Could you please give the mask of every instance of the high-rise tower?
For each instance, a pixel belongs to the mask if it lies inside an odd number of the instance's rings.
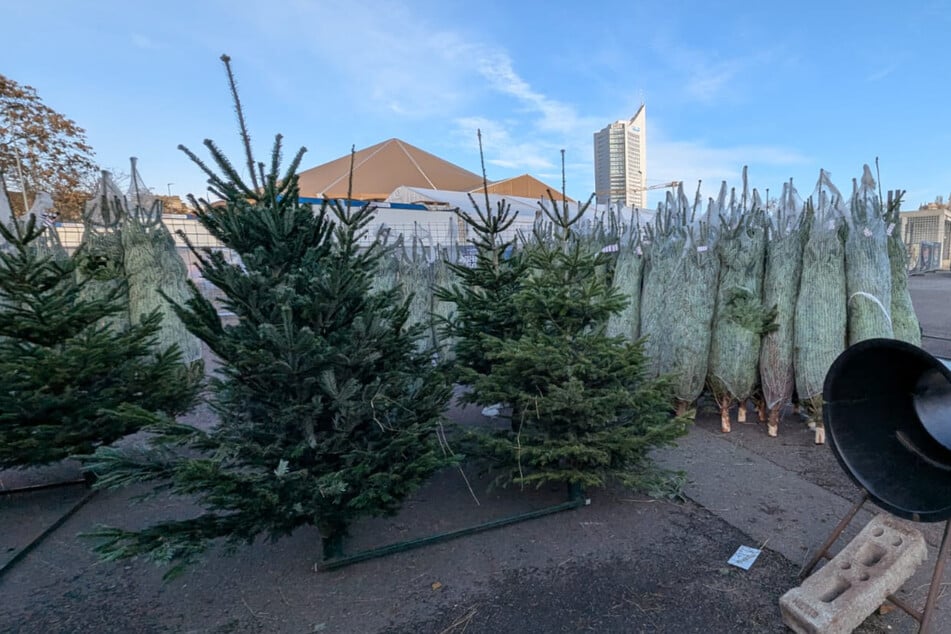
[[[646,106],[642,104],[631,119],[616,121],[594,134],[595,177],[596,201],[600,204],[615,204],[620,202],[627,207],[647,207],[647,192],[646,188],[647,168],[646,135]]]

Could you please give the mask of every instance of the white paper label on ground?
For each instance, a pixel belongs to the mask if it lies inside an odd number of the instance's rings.
[[[495,417],[499,416],[502,405],[501,403],[497,403],[483,408],[481,412],[483,416],[488,417]]]
[[[640,246],[637,246],[635,251],[638,256],[644,255]]]
[[[762,550],[746,546],[740,546],[734,554],[728,561],[729,564],[745,570],[749,570],[761,552]]]
[[[700,253],[706,252],[708,250],[708,246],[704,245],[702,245],[697,247],[697,252]]]

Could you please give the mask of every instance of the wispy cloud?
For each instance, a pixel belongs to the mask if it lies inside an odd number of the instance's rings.
[[[666,37],[656,37],[651,46],[660,59],[665,61],[675,76],[675,81],[679,81],[685,94],[694,99],[704,102],[712,101],[722,95],[734,79],[750,62],[749,58],[733,58],[719,59],[708,51],[691,48]]]
[[[522,104],[541,117],[534,122],[537,128],[542,131],[571,135],[576,133],[581,126],[588,127],[594,125],[589,118],[579,116],[574,107],[551,98],[536,90],[515,71],[513,63],[508,54],[496,51],[485,51],[476,58],[476,64],[479,72],[494,90],[514,97]]]
[[[589,154],[591,134],[597,124],[593,118],[579,115],[574,106],[555,99],[534,88],[515,69],[514,63],[507,53],[474,45],[471,57],[478,73],[495,92],[515,99],[516,105],[510,116],[503,120],[480,117],[463,117],[456,120],[459,132],[472,136],[475,125],[483,129],[488,163],[511,171],[544,172],[549,173],[559,165],[561,148],[574,157]],[[585,162],[583,167],[590,172],[590,162]]]
[[[742,145],[727,147],[712,147],[701,141],[689,141],[660,139],[651,141],[649,149],[650,180],[659,182],[676,180],[683,181],[688,188],[702,180],[704,195],[712,195],[724,179],[730,184],[738,184],[744,164],[750,166],[750,176],[753,183],[759,182],[765,172],[771,179],[777,171],[798,168],[809,163],[810,159],[796,150],[772,146]],[[776,187],[782,184],[781,180],[777,182],[764,182],[765,186]]]
[[[323,0],[319,2],[292,2],[281,8],[286,17],[279,21],[273,20],[273,7],[239,4],[235,10],[245,11],[245,20],[269,36],[276,45],[287,47],[289,41],[299,50],[288,53],[306,60],[305,76],[294,78],[316,89],[320,87],[335,99],[342,99],[363,110],[374,110],[408,118],[423,118],[454,111],[467,97],[468,85],[462,51],[470,46],[457,32],[435,24],[398,2],[351,2],[343,0]]]
[[[149,37],[140,33],[132,33],[130,36],[131,41],[134,46],[141,49],[150,50],[156,50],[160,48],[159,44]]]
[[[435,125],[449,126],[448,143],[474,154],[477,150],[476,130],[481,128],[490,180],[526,171],[547,178],[561,175],[560,150],[565,149],[568,185],[578,196],[593,186],[592,134],[613,118],[602,112],[581,112],[573,101],[556,96],[553,89],[533,85],[504,45],[472,35],[473,31],[442,24],[402,3],[326,1],[318,3],[295,3],[288,23],[263,27],[273,29],[274,39],[288,40],[287,28],[300,30],[300,43],[314,66],[324,65],[320,76],[330,77],[344,100],[359,99],[355,106],[409,120],[432,119]],[[719,149],[701,141],[675,140],[658,133],[652,127],[648,155],[650,182],[703,180],[718,186],[721,180],[736,181],[744,164],[782,167],[801,163],[806,159],[794,151],[778,147],[741,145]],[[764,59],[759,53],[744,57],[716,57],[673,41],[656,40],[653,45],[690,99],[705,102],[725,96],[739,76]],[[313,24],[321,24],[320,37],[312,37]],[[612,114],[618,105],[612,102],[607,109]]]
[[[512,132],[517,126],[510,122],[499,121],[483,117],[463,117],[456,120],[456,130],[454,134],[461,146],[476,150],[478,146],[477,132],[481,132],[483,149],[487,164],[514,171],[537,173],[541,171],[554,169],[558,153],[553,143],[542,140],[536,135],[533,140],[515,139]]]
[[[867,78],[867,81],[872,82],[877,82],[889,76],[898,68],[899,64],[896,62],[892,62],[875,70],[870,73]]]
[[[795,55],[782,40],[774,42],[768,47],[761,47],[756,40],[751,40],[748,48],[725,53],[714,46],[694,47],[686,45],[675,38],[665,35],[657,35],[651,41],[650,46],[661,67],[656,70],[669,80],[669,84],[678,86],[684,96],[702,103],[725,99],[735,100],[743,94],[755,71],[762,68],[770,68],[774,73],[777,67],[791,64]]]
[[[427,15],[398,2],[368,2],[354,3],[331,0],[318,3],[295,3],[289,21],[292,29],[302,29],[301,45],[334,75],[335,84],[347,99],[356,99],[355,107],[410,120],[428,119],[454,127],[452,137],[461,148],[474,149],[476,128],[482,128],[487,163],[511,171],[551,171],[560,161],[559,149],[566,148],[571,156],[590,155],[591,133],[604,122],[580,114],[575,106],[535,88],[518,70],[509,52],[496,42],[472,36],[470,32],[435,22]],[[273,37],[287,38],[286,25],[260,27],[273,30]],[[319,38],[310,31],[312,24],[321,24]]]

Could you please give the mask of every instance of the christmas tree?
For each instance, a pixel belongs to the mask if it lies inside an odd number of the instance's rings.
[[[206,512],[194,517],[170,520],[136,531],[108,527],[97,532],[97,551],[109,559],[140,555],[173,565],[168,574],[178,573],[219,537],[231,547],[264,534],[276,539],[304,526],[317,526],[324,541],[324,557],[338,556],[348,528],[356,518],[396,513],[403,499],[449,460],[436,435],[450,396],[450,388],[425,353],[414,347],[421,328],[407,326],[408,304],[399,299],[400,288],[372,289],[384,247],[366,233],[374,212],[373,208],[327,203],[317,210],[299,200],[297,175],[303,148],[281,174],[281,137],[277,136],[269,167],[254,162],[228,59],[224,57],[236,104],[251,183],[244,179],[211,141],[205,142],[221,174],[211,170],[189,150],[182,148],[208,176],[212,191],[226,203],[219,206],[191,198],[201,225],[241,258],[239,263],[229,263],[220,251],[193,247],[202,276],[223,292],[223,306],[235,315],[236,323],[224,326],[214,306],[195,289],[191,298],[176,310],[190,331],[203,340],[222,362],[217,377],[210,381],[210,400],[220,422],[208,431],[150,415],[151,444],[136,450],[100,450],[88,466],[100,475],[100,486],[116,486],[139,481],[154,481],[157,488],[194,499]]]
[[[490,373],[492,364],[486,353],[487,338],[508,339],[517,336],[522,328],[512,300],[527,269],[526,264],[515,244],[515,240],[503,238],[517,217],[503,199],[499,201],[494,212],[489,200],[487,184],[484,177],[485,204],[484,209],[469,195],[477,215],[459,211],[460,216],[473,233],[474,260],[471,264],[448,262],[447,266],[453,275],[453,283],[437,288],[435,295],[437,300],[451,304],[450,315],[440,320],[444,337],[453,341],[454,379],[463,384],[471,384],[479,377]],[[462,397],[471,403],[474,396],[470,393]],[[481,130],[478,134],[481,156]]]
[[[575,229],[587,206],[572,214],[566,201],[559,208],[553,199],[544,212],[551,225],[547,232],[537,228],[534,241],[525,247],[524,257],[529,270],[511,299],[522,331],[514,337],[505,338],[488,335],[483,339],[490,370],[472,381],[473,400],[480,403],[505,403],[511,407],[511,429],[479,434],[479,445],[503,468],[500,483],[535,484],[564,481],[574,488],[603,485],[612,478],[632,488],[657,492],[676,484],[672,478],[652,465],[647,454],[654,447],[670,443],[685,432],[685,420],[673,417],[669,407],[673,399],[669,380],[650,378],[641,342],[606,335],[607,320],[621,311],[628,300],[600,274],[608,256],[590,247],[590,241],[578,239]]]
[[[82,250],[70,257],[61,257],[46,248],[38,248],[46,229],[33,214],[27,219],[0,223],[0,334],[0,469],[48,464],[76,454],[87,454],[138,430],[141,423],[120,414],[116,409],[133,405],[145,412],[162,411],[174,416],[191,408],[197,396],[200,381],[187,372],[176,347],[152,353],[161,318],[156,312],[144,317],[140,324],[118,332],[107,327],[108,319],[125,310],[119,285],[110,293],[92,297],[84,294],[84,282],[78,281],[77,269],[88,255]]]

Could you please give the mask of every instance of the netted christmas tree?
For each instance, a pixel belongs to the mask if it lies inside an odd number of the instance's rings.
[[[781,197],[768,219],[768,230],[763,288],[763,305],[777,307],[776,329],[763,337],[760,355],[760,370],[762,399],[767,411],[767,434],[776,437],[782,409],[792,398],[795,388],[794,350],[796,305],[799,293],[804,244],[808,236],[812,214],[803,214],[803,204],[791,180],[784,185]]]
[[[200,383],[182,365],[180,351],[174,346],[153,353],[161,318],[156,312],[143,317],[140,324],[118,331],[109,328],[109,319],[126,311],[121,284],[114,286],[113,290],[93,296],[84,292],[87,282],[77,280],[76,269],[88,256],[82,249],[67,259],[36,246],[46,231],[33,214],[26,220],[0,223],[0,349],[0,469],[49,464],[77,454],[87,454],[138,430],[143,422],[123,415],[116,410],[131,405],[145,412],[183,413],[193,406]]]
[[[885,216],[888,254],[891,272],[891,313],[894,337],[920,347],[922,332],[912,301],[908,285],[908,253],[906,245],[901,236],[900,208],[904,191],[889,191],[885,208]]]
[[[653,376],[660,376],[674,367],[673,354],[675,345],[672,340],[671,315],[681,309],[675,302],[674,294],[679,291],[671,283],[682,260],[686,238],[686,232],[677,215],[672,195],[668,193],[666,203],[660,203],[653,221],[645,227],[642,246],[646,261],[643,274],[642,292],[640,302],[640,336],[644,337],[644,351],[648,358],[649,367]]]
[[[0,172],[0,224],[5,225],[9,225],[13,220],[13,213],[4,182],[2,170]]]
[[[449,462],[436,437],[451,390],[428,356],[415,351],[419,330],[407,326],[408,304],[399,300],[400,289],[371,290],[383,250],[377,240],[361,247],[375,210],[327,203],[317,210],[299,200],[297,173],[303,148],[281,173],[281,137],[277,136],[269,167],[254,162],[228,59],[224,58],[236,103],[251,182],[247,183],[212,141],[205,142],[221,174],[212,170],[188,150],[184,151],[207,173],[212,191],[226,203],[214,206],[192,198],[198,220],[211,235],[240,256],[240,263],[230,264],[220,251],[192,247],[202,276],[223,293],[222,305],[235,316],[236,323],[224,326],[214,306],[193,287],[192,297],[176,310],[190,331],[202,339],[221,361],[219,373],[210,383],[210,401],[220,420],[209,431],[167,418],[149,417],[150,445],[133,450],[99,451],[88,466],[101,476],[99,485],[110,487],[145,481],[199,504],[205,512],[185,519],[170,519],[139,530],[105,528],[93,534],[101,540],[96,550],[109,560],[139,555],[174,564],[168,574],[178,573],[219,538],[232,547],[264,535],[277,539],[305,526],[317,526],[323,540],[325,557],[339,556],[348,527],[358,518],[396,513],[404,499],[432,474]]]
[[[530,272],[511,299],[522,332],[506,338],[488,335],[484,340],[491,369],[471,383],[475,401],[483,403],[505,402],[511,406],[511,428],[479,433],[479,445],[501,471],[496,483],[540,486],[546,483],[567,483],[573,490],[602,485],[612,479],[638,490],[673,492],[679,487],[676,477],[653,466],[647,454],[656,446],[670,444],[686,430],[685,420],[671,415],[673,397],[669,380],[651,378],[641,342],[606,334],[607,321],[625,307],[626,299],[600,272],[608,256],[585,240],[574,240],[573,229],[586,208],[570,214],[567,202],[543,209],[554,230],[553,236],[540,236],[524,248]]]
[[[68,259],[68,255],[60,240],[55,228],[55,220],[57,215],[53,208],[54,204],[51,195],[45,192],[39,192],[29,210],[28,216],[34,216],[37,223],[41,223],[47,227],[38,239],[32,245],[42,252],[51,255],[57,259],[63,260]]]
[[[853,194],[848,204],[850,225],[845,244],[845,257],[848,300],[848,340],[850,345],[872,338],[892,338],[894,334],[891,312],[892,306],[892,272],[889,256],[885,212],[869,167],[865,164],[860,185],[853,179]]]
[[[806,212],[812,219],[803,252],[801,277],[794,318],[794,364],[796,391],[801,405],[809,416],[810,426],[815,429],[815,442],[822,445],[825,441],[822,407],[822,396],[825,378],[831,365],[847,346],[847,286],[845,262],[845,245],[848,229],[842,195],[831,182],[828,173],[821,171],[815,192],[806,203]]]
[[[408,324],[421,334],[417,343],[417,350],[431,355],[435,353],[436,343],[433,337],[433,271],[430,260],[431,250],[424,245],[422,240],[415,234],[411,237],[409,246],[398,250],[397,267],[399,286],[402,292],[401,300],[408,302],[409,308]]]
[[[81,244],[85,254],[78,269],[79,276],[84,282],[82,294],[84,298],[91,300],[113,297],[123,305],[123,310],[105,319],[110,328],[118,332],[125,330],[131,324],[128,309],[128,287],[124,266],[124,254],[120,230],[125,209],[124,198],[108,171],[103,171],[92,199],[84,204],[83,217],[84,232]]]
[[[641,228],[632,215],[631,223],[625,227],[619,238],[617,254],[612,277],[612,286],[627,297],[627,304],[623,310],[608,319],[607,333],[612,336],[619,335],[632,340],[640,337],[640,304],[644,265],[643,250],[641,244]]]
[[[174,239],[162,221],[163,205],[161,200],[151,194],[141,178],[137,168],[136,159],[131,158],[132,175],[120,232],[123,255],[124,270],[128,285],[129,315],[131,323],[139,323],[143,316],[157,310],[162,314],[162,326],[159,335],[159,348],[175,343],[182,352],[183,358],[188,364],[202,360],[201,342],[187,330],[173,309],[173,305],[184,303],[189,296],[187,268],[174,243]]]
[[[721,412],[721,432],[731,432],[730,408],[733,403],[738,403],[737,422],[746,422],[747,400],[753,397],[757,382],[761,340],[764,335],[776,329],[777,308],[763,305],[762,292],[766,242],[765,214],[756,190],[750,195],[747,183],[747,171],[743,169],[743,189],[738,201],[734,193],[731,197],[728,216],[721,217],[720,234],[717,249],[721,264],[715,317],[713,323],[708,374],[708,384]]]
[[[664,371],[673,375],[678,414],[696,417],[695,403],[705,387],[712,332],[712,324],[715,314],[720,264],[716,250],[717,236],[710,219],[716,204],[711,200],[706,214],[700,214],[701,201],[699,186],[689,220],[687,216],[685,201],[680,194],[683,221],[687,234],[683,255],[672,279],[670,293],[672,297],[669,306],[678,316],[669,323],[669,340],[672,346],[671,366]]]

